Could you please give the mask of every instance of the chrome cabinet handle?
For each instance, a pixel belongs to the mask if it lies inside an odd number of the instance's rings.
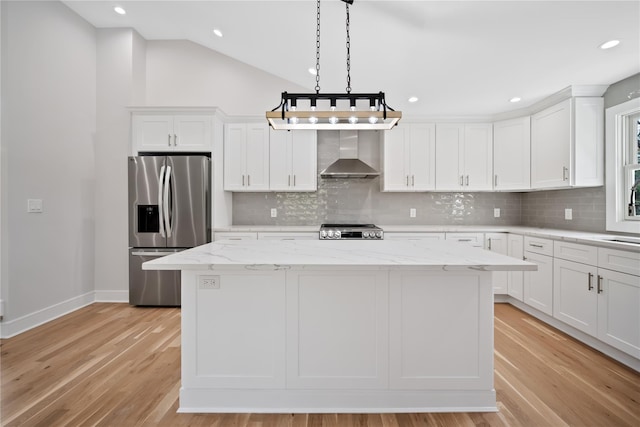
[[[171,144],[171,136],[172,135],[168,134],[168,145],[170,148]]]
[[[293,178],[293,185],[295,188],[296,184],[296,176],[294,173]]]
[[[460,177],[460,185],[463,186],[464,184],[464,177],[462,174]]]
[[[543,245],[541,245],[530,243],[529,246],[539,248],[543,248]]]
[[[593,274],[589,272],[588,275],[588,289],[590,292],[593,288],[592,282]]]
[[[568,169],[567,167],[563,167],[563,181],[569,180],[568,179]]]
[[[409,175],[406,175],[406,185],[408,188],[409,184]]]
[[[412,186],[415,186],[415,176],[413,175],[411,176],[412,182]]]
[[[459,242],[470,242],[473,240],[471,239],[465,239],[461,238],[456,240]]]
[[[174,146],[177,146],[177,136],[178,135],[174,134]]]
[[[490,237],[488,240],[488,249],[491,250],[491,243],[492,239]]]
[[[245,176],[243,173],[242,178],[242,186],[245,186]]]
[[[291,186],[291,175],[288,175],[288,186]]]
[[[494,176],[494,187],[497,187],[498,185],[498,177],[496,173]]]
[[[466,178],[466,186],[469,186],[469,175],[467,175]]]
[[[247,175],[247,186],[250,186],[250,175]]]
[[[603,292],[602,283],[603,277],[600,275],[598,275],[597,289],[597,293],[599,294]]]

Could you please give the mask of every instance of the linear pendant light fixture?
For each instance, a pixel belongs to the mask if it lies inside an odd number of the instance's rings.
[[[266,112],[266,117],[272,129],[281,130],[312,129],[319,130],[388,130],[393,128],[402,117],[402,113],[393,109],[386,104],[384,92],[372,93],[351,93],[350,60],[350,19],[349,8],[354,0],[342,0],[346,5],[347,84],[346,93],[320,93],[320,0],[317,0],[316,59],[316,80],[315,93],[282,93],[280,104],[272,110]]]

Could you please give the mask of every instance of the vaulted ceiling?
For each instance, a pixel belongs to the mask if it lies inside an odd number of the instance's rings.
[[[640,1],[392,1],[356,0],[350,8],[351,32],[351,84],[354,92],[386,92],[387,102],[408,117],[490,115],[526,107],[570,85],[610,84],[640,72]],[[316,0],[263,1],[106,1],[87,1],[64,1],[67,5],[96,27],[132,27],[147,40],[187,39],[314,91],[316,81],[307,69],[316,67]],[[320,84],[322,92],[344,92],[346,85],[346,64],[345,3],[338,0],[321,0],[321,62]],[[599,49],[600,44],[613,39],[621,40],[617,47],[607,50]],[[115,4],[126,8],[125,16],[113,12]],[[213,29],[222,30],[223,37],[214,36]],[[519,103],[509,103],[512,97],[523,98]],[[418,102],[408,103],[410,96],[419,97]],[[274,92],[274,106],[279,95]]]

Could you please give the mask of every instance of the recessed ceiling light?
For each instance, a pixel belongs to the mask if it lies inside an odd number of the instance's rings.
[[[409,98],[408,97],[408,102],[413,103],[417,102],[418,101],[418,97],[414,96],[413,96]]]
[[[509,102],[514,103],[520,102],[521,100],[521,98],[519,97],[514,97],[510,99]]]
[[[115,6],[117,7],[114,7],[114,11],[119,14],[121,15],[125,15],[126,13],[125,9],[119,6]]]
[[[313,75],[317,75],[317,71],[316,68],[311,68],[311,66],[308,70],[309,73]]]
[[[213,33],[218,37],[223,37],[223,34],[221,30],[216,28],[216,29],[213,30]]]
[[[618,40],[611,40],[604,43],[599,46],[603,50],[612,48],[618,45],[621,42]]]

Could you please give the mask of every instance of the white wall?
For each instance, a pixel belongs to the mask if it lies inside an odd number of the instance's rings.
[[[233,116],[258,116],[264,118],[265,112],[279,105],[281,91],[298,92],[308,92],[309,90],[224,55],[188,41],[147,41],[147,105],[160,106],[210,106],[219,107],[225,114]]]
[[[96,176],[95,197],[96,220],[95,225],[95,280],[96,300],[128,302],[128,262],[127,157],[130,152],[130,114],[127,107],[144,103],[145,42],[137,33],[130,29],[98,29],[97,34],[97,126],[95,150],[95,172]]]
[[[2,334],[7,336],[93,301],[94,251],[94,196],[95,188],[93,139],[96,125],[96,56],[95,29],[59,2],[8,2],[2,1],[2,96],[2,161],[2,251],[3,297],[7,302]],[[43,199],[44,212],[38,214],[25,212],[28,198]]]

